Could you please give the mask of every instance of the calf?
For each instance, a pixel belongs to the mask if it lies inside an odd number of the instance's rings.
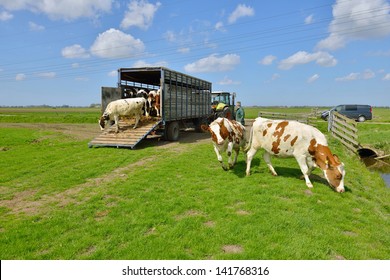
[[[233,168],[237,160],[240,148],[244,147],[246,143],[245,128],[242,124],[235,121],[224,118],[218,118],[209,125],[210,126],[204,125],[200,127],[205,131],[210,132],[212,141],[213,141],[214,150],[221,165],[224,170],[228,170],[229,168]],[[226,151],[228,156],[228,167],[224,164],[221,153]],[[232,159],[232,153],[233,149],[235,152],[235,156],[233,161]]]
[[[309,176],[314,167],[318,167],[322,169],[325,177],[329,184],[338,192],[344,192],[344,178],[345,174],[344,165],[336,155],[332,154],[328,146],[325,136],[317,129],[311,126],[294,121],[280,120],[270,120],[262,118],[257,118],[253,124],[250,135],[249,143],[246,148],[247,154],[247,161],[246,176],[250,174],[251,161],[258,149],[263,148],[265,151],[263,157],[273,175],[277,175],[271,163],[270,155],[274,155],[282,157],[295,157],[299,165],[305,179],[307,187],[312,188],[313,186],[309,178]]]
[[[119,132],[119,116],[126,116],[135,117],[135,124],[133,128],[136,128],[143,112],[142,110],[145,105],[146,107],[146,102],[145,98],[141,97],[142,98],[133,98],[121,99],[110,102],[107,106],[103,114],[99,119],[99,123],[101,130],[104,130],[105,125],[107,120],[108,121],[114,120],[116,125],[116,132]],[[145,115],[148,116],[147,110]]]

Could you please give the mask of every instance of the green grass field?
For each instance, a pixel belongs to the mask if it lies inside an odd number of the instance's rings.
[[[14,120],[4,120],[4,110],[0,109],[0,230],[0,259],[215,259],[390,259],[390,235],[390,191],[377,173],[371,172],[353,155],[346,151],[334,140],[330,139],[331,151],[338,154],[346,166],[346,193],[337,194],[328,187],[319,170],[315,170],[312,179],[315,188],[309,190],[300,178],[300,170],[294,159],[273,159],[274,166],[279,176],[273,177],[261,158],[261,151],[256,155],[252,163],[252,175],[246,178],[244,155],[240,154],[235,170],[224,172],[217,160],[209,136],[192,132],[183,132],[182,141],[172,143],[152,139],[143,141],[136,150],[109,148],[88,148],[89,137],[82,131],[73,134],[83,122],[83,127],[100,133],[96,121],[100,110],[86,109],[85,116],[88,121],[79,121],[84,115],[83,110],[71,112],[67,110],[48,112],[44,122],[54,125],[35,125],[43,120],[38,112],[7,111],[7,115],[29,114],[29,124],[11,126],[10,122],[22,123],[16,116]],[[63,116],[69,117],[61,123]]]

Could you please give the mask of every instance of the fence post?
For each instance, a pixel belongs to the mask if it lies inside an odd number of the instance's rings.
[[[328,120],[328,132],[332,130],[333,118],[333,111],[329,111]]]

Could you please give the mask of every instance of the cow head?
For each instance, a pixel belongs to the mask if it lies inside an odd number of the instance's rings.
[[[225,139],[229,137],[229,132],[225,125],[224,124],[224,119],[220,118],[219,118],[213,122],[208,126],[207,125],[203,125],[201,126],[202,130],[210,132],[213,142],[218,145],[222,145],[225,141]]]
[[[337,192],[341,193],[345,191],[344,187],[344,183],[345,171],[344,165],[339,159],[337,155],[334,154],[332,155],[333,159],[328,157],[327,158],[325,162],[325,169],[323,169],[324,175],[328,182]]]
[[[322,144],[317,144],[315,139],[312,139],[310,143],[309,149],[309,153],[313,156],[313,160],[315,161],[316,165],[320,167],[323,171],[324,175],[330,186],[334,188],[337,192],[341,193],[345,191],[344,186],[344,181],[345,173],[344,164],[339,160],[338,155],[332,154],[328,146],[320,145]]]
[[[109,120],[109,115],[103,114],[105,115],[102,115],[98,121],[98,122],[100,126],[101,130],[104,130],[105,126],[107,120]]]

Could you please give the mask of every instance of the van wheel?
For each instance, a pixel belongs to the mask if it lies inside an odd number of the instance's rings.
[[[179,138],[179,123],[175,121],[169,123],[166,129],[166,140],[171,141],[177,141]]]
[[[366,120],[365,116],[359,116],[358,118],[358,122],[364,122]]]

